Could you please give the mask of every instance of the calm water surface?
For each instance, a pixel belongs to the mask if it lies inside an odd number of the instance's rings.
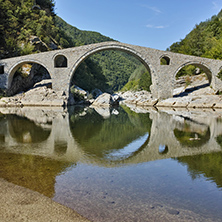
[[[106,110],[75,107],[70,111],[40,109],[0,110],[0,176],[10,182],[39,192],[51,198],[55,201],[67,206],[75,210],[92,221],[222,221],[222,111],[200,111],[174,110],[162,111],[150,110],[143,113],[136,113],[126,107],[121,107],[115,110]]]

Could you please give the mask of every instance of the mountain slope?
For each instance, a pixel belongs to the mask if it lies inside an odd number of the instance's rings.
[[[0,0],[0,59],[52,50],[79,46],[89,44],[107,41],[114,41],[114,40],[97,32],[87,31],[80,30],[68,24],[54,13],[55,2],[52,0],[36,0],[36,5],[34,5],[33,0]],[[99,87],[103,85],[108,90],[117,90],[123,87],[127,83],[130,76],[141,63],[133,57],[123,52],[109,51],[105,51],[94,55],[84,61],[77,71],[79,78],[74,79],[73,82],[86,90]],[[80,81],[81,76],[85,76],[85,81]],[[38,44],[33,40],[38,39]],[[91,81],[94,77],[97,81]]]
[[[180,53],[197,56],[205,57],[215,59],[222,59],[222,12],[221,10],[218,14],[207,20],[195,26],[195,27],[185,38],[178,42],[172,44],[167,50],[174,52]]]

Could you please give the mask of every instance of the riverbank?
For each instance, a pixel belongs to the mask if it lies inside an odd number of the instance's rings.
[[[40,222],[45,221],[56,221],[60,222],[64,221],[69,222],[87,222],[89,221],[72,210],[51,200],[51,199],[37,192],[32,191],[28,189],[15,185],[4,180],[0,178],[0,203],[1,201],[0,210],[0,222],[9,222],[32,221]]]

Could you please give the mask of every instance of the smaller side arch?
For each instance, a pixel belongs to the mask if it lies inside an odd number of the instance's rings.
[[[56,55],[54,59],[54,67],[57,68],[67,68],[68,66],[68,61],[66,57],[67,56],[61,55]]]
[[[2,64],[0,64],[0,75],[4,74],[4,65]]]
[[[208,65],[202,62],[194,61],[191,61],[184,63],[180,65],[179,66],[174,73],[173,78],[175,79],[177,74],[180,70],[186,66],[191,65],[197,66],[197,67],[202,69],[205,73],[206,74],[209,81],[209,84],[211,84],[212,80],[212,72],[211,70],[208,66]]]
[[[22,60],[24,61],[20,61],[16,63],[9,69],[8,74],[7,88],[8,90],[11,86],[14,75],[17,69],[21,66],[28,63],[38,64],[44,67],[48,72],[50,76],[51,76],[51,75],[46,65],[39,61],[35,60]]]
[[[171,61],[170,57],[167,55],[162,55],[160,58],[160,65],[170,65]]]

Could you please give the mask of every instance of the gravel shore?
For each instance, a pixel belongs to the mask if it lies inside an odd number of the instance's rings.
[[[49,198],[37,192],[32,191],[28,189],[15,185],[4,180],[0,178],[0,222],[21,222],[19,221],[28,222],[48,221],[64,222],[62,221],[71,222],[85,222],[89,221],[72,210],[53,201]]]

